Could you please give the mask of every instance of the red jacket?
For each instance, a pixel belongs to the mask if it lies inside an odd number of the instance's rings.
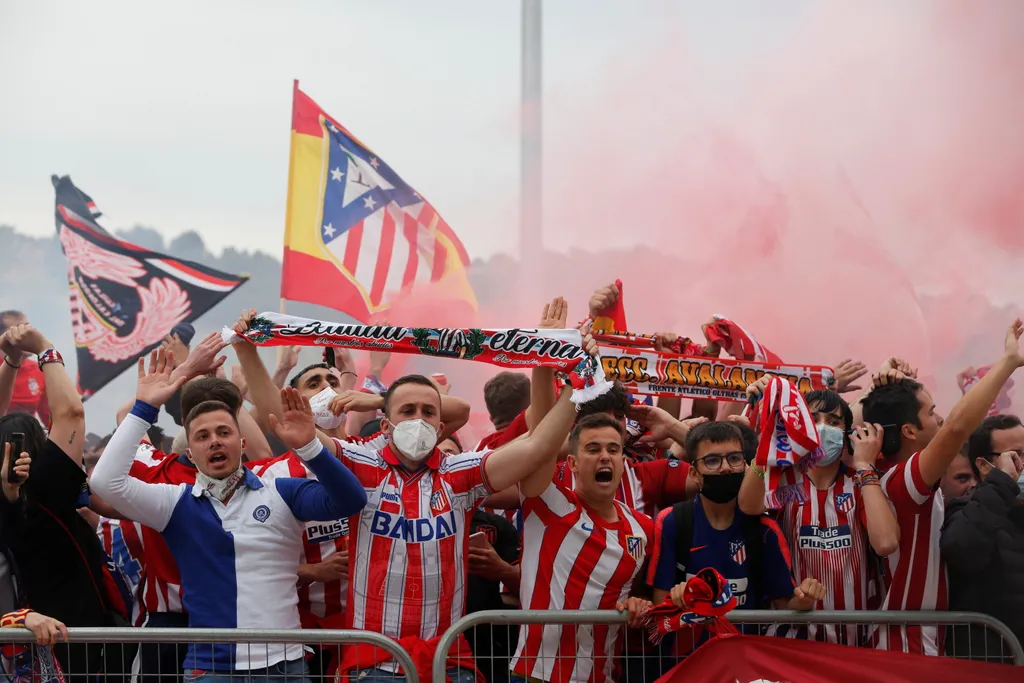
[[[42,423],[48,425],[50,421],[50,414],[45,392],[45,376],[35,360],[24,358],[21,362],[14,385],[9,412],[15,412],[19,411],[37,415]]]

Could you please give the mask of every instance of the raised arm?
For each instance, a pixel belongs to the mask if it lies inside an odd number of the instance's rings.
[[[528,429],[532,431],[556,403],[556,395],[554,385],[555,377],[553,368],[538,367],[531,370],[531,401],[525,416]],[[544,306],[538,329],[565,329],[568,317],[568,308],[566,300],[559,296]]]
[[[901,531],[895,514],[878,481],[878,477],[874,476],[865,481],[860,489],[868,537],[871,545],[876,554],[881,557],[888,556],[898,549]],[[876,459],[881,450],[884,433],[882,426],[875,424],[857,428],[851,438],[854,450],[852,458],[854,471],[865,472],[872,470]]]
[[[935,436],[920,454],[920,472],[927,487],[934,486],[941,479],[963,444],[984,419],[1004,384],[1016,369],[1024,364],[1019,342],[1024,326],[1020,319],[1016,319],[1006,330],[1003,356],[991,366],[991,370],[982,378],[955,405]]]
[[[0,354],[3,358],[0,362],[0,415],[5,415],[9,410],[17,377],[17,372],[23,358],[23,353],[10,342],[10,331],[5,331],[0,337]]]
[[[359,481],[317,438],[313,414],[308,399],[292,387],[282,389],[280,398],[284,411],[281,421],[275,416],[271,416],[270,420],[278,438],[301,458],[317,476],[317,480],[282,478],[275,480],[276,487],[297,518],[304,521],[337,519],[358,513],[366,504],[366,493]]]
[[[27,323],[9,329],[11,344],[23,352],[38,355],[46,386],[46,394],[51,416],[49,439],[60,446],[64,453],[78,464],[82,464],[85,438],[85,416],[83,404],[74,383],[69,376],[52,343],[37,330]]]
[[[173,395],[184,381],[184,377],[172,382],[173,353],[161,349],[151,354],[148,374],[145,368],[145,359],[140,359],[138,366],[139,380],[135,405],[116,430],[94,470],[90,480],[95,493],[108,504],[128,518],[154,528],[159,531],[165,528],[183,491],[183,486],[145,483],[130,476],[129,472],[140,441],[159,413],[160,406]]]
[[[546,415],[533,432],[492,452],[485,460],[486,478],[495,492],[519,484],[523,496],[530,497],[538,496],[551,484],[558,453],[574,422],[576,410],[570,399],[572,391],[570,387],[565,387],[553,409]]]

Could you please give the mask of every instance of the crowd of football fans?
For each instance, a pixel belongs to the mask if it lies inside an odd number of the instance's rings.
[[[803,397],[817,427],[822,459],[802,478],[803,495],[766,510],[765,471],[753,464],[759,438],[747,404],[698,400],[684,413],[681,399],[632,396],[621,386],[579,406],[552,369],[495,373],[482,398],[495,431],[474,445],[459,439],[476,397],[458,397],[442,375],[387,377],[387,353],[371,353],[369,373],[360,377],[350,350],[325,349],[323,362],[297,369],[297,350],[286,349],[272,372],[245,338],[231,345],[239,363],[226,378],[221,334],[198,340],[188,323],[174,328],[160,349],[139,361],[137,395],[125,398],[114,434],[88,443],[83,404],[54,344],[18,311],[0,312],[0,436],[4,445],[0,505],[0,608],[4,626],[25,626],[38,636],[33,658],[51,650],[68,680],[219,681],[242,677],[274,681],[343,677],[373,683],[402,677],[389,652],[366,645],[229,644],[86,644],[68,640],[66,627],[95,626],[368,630],[393,638],[423,667],[443,633],[466,613],[492,609],[569,610],[614,609],[628,613],[626,625],[479,626],[458,639],[447,655],[451,681],[653,681],[708,637],[704,629],[681,630],[653,646],[639,627],[652,603],[686,607],[685,583],[703,568],[718,570],[742,610],[965,610],[993,615],[1024,639],[1024,425],[1012,414],[988,415],[1003,385],[1023,362],[1020,320],[1010,325],[991,368],[943,418],[909,362],[891,357],[875,373],[851,360],[837,364],[833,385]],[[747,632],[933,655],[965,656],[1002,651],[992,632],[959,633],[935,626],[824,625],[748,627]],[[539,328],[567,328],[567,303],[558,297],[543,308]],[[619,296],[612,284],[596,291],[589,304],[592,320]],[[175,435],[155,427],[161,409],[181,428]],[[771,377],[748,387],[751,404],[760,399]],[[243,334],[256,311],[243,311],[233,329]],[[586,322],[581,325],[586,351],[597,353]],[[709,341],[703,353],[716,357],[723,351]],[[4,665],[9,671],[18,657],[4,650]],[[670,344],[675,335],[661,333],[655,344]]]

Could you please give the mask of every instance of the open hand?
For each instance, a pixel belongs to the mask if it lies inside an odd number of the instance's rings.
[[[1019,317],[1007,329],[1005,339],[1005,357],[1016,367],[1024,366],[1024,355],[1021,351],[1019,341],[1021,336],[1024,331],[1024,324]]]
[[[177,360],[177,350],[179,346],[185,349],[188,359],[178,365],[177,372],[183,374],[189,379],[200,376],[213,375],[222,367],[226,360],[226,356],[217,356],[227,345],[222,339],[221,333],[215,332],[208,334],[196,347],[190,354],[181,342],[176,340],[176,344],[172,344],[165,347],[173,351]]]
[[[835,366],[834,373],[836,382],[835,389],[836,393],[844,393],[863,389],[863,386],[853,383],[868,373],[867,367],[864,363],[850,359],[844,359]]]
[[[167,350],[172,351],[178,365],[184,364],[188,359],[190,352],[189,347],[181,341],[181,339],[175,334],[167,334],[161,343],[161,347]]]
[[[167,402],[188,379],[184,374],[172,379],[174,355],[172,351],[161,348],[151,352],[148,373],[146,369],[145,357],[138,360],[138,379],[136,399],[158,408]]]
[[[281,401],[283,412],[280,421],[274,414],[270,415],[270,425],[278,439],[292,451],[307,445],[316,438],[316,427],[312,410],[308,398],[291,387],[286,387],[281,390]]]
[[[565,329],[567,324],[568,308],[566,300],[563,297],[559,296],[554,298],[551,302],[545,305],[538,325],[538,329]]]

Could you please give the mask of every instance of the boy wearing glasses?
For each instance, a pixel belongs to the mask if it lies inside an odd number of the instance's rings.
[[[654,590],[654,601],[656,605],[669,596],[681,607],[682,584],[704,568],[714,568],[728,580],[739,609],[777,609],[810,610],[824,595],[824,589],[814,578],[805,579],[798,588],[792,578],[790,558],[786,542],[777,524],[767,517],[746,515],[738,509],[737,498],[747,466],[744,456],[741,430],[733,422],[709,422],[695,426],[686,437],[686,452],[693,455],[693,465],[689,472],[700,490],[694,501],[679,504],[662,512],[656,520],[654,557],[649,578]]]

